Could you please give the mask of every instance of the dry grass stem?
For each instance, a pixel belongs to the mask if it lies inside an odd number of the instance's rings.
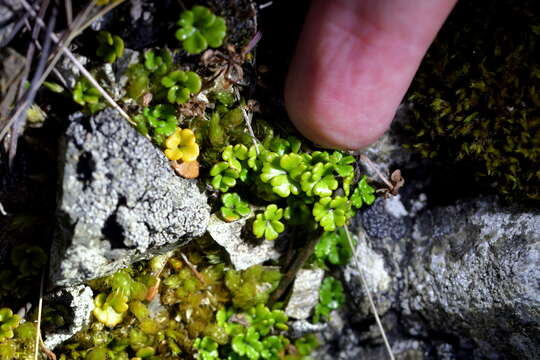
[[[395,360],[393,352],[388,340],[383,326],[381,322],[374,302],[369,289],[362,269],[359,264],[351,237],[350,233],[347,226],[344,227],[349,245],[353,250],[353,254],[352,258],[355,266],[360,275],[361,283],[364,290],[368,298],[369,303],[377,324],[380,330],[386,349],[391,360]]]

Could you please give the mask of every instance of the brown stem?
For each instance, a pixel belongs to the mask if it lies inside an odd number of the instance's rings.
[[[391,191],[393,188],[393,186],[391,182],[386,178],[372,161],[366,156],[362,154],[360,157],[361,162],[362,161],[376,173],[379,177],[388,187]]]
[[[287,271],[283,276],[277,288],[271,295],[268,305],[270,307],[281,298],[295,278],[299,270],[303,267],[305,263],[308,259],[313,253],[316,245],[323,231],[318,231],[312,234],[308,239],[306,244],[298,250],[297,256],[289,267]]]

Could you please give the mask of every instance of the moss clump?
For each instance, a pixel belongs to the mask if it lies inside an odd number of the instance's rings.
[[[408,128],[417,139],[408,146],[426,157],[452,162],[468,163],[478,170],[478,178],[495,185],[499,192],[510,197],[524,197],[540,201],[540,64],[540,18],[535,1],[484,1],[460,2],[429,51],[412,85],[408,99],[413,102],[416,121]]]
[[[11,309],[7,308],[2,308],[0,311],[0,360],[11,360],[15,359],[24,360],[30,360],[34,359],[34,344],[36,333],[36,328],[34,324],[29,322],[19,324],[20,318],[12,313]]]
[[[138,357],[144,359],[166,359],[191,358],[197,350],[194,346],[196,339],[210,338],[214,342],[224,345],[230,343],[235,335],[244,331],[227,333],[224,324],[215,319],[221,309],[227,308],[228,317],[245,312],[263,336],[268,337],[270,328],[284,329],[284,319],[279,311],[269,312],[260,307],[268,300],[269,293],[274,290],[281,277],[279,271],[256,265],[244,271],[231,270],[223,261],[219,248],[212,242],[201,239],[198,244],[193,244],[179,252],[158,257],[146,262],[139,263],[108,277],[92,281],[91,285],[97,294],[93,320],[89,328],[79,333],[59,350],[60,359],[130,359]],[[268,348],[274,348],[278,345],[268,343]]]

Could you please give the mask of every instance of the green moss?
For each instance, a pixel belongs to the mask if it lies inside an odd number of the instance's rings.
[[[91,287],[100,294],[96,296],[98,308],[119,313],[119,323],[104,322],[95,311],[92,323],[89,328],[79,333],[68,343],[63,345],[60,351],[64,359],[101,359],[130,359],[134,357],[145,359],[177,359],[179,355],[188,358],[198,350],[193,347],[197,338],[209,337],[221,345],[229,344],[236,332],[227,335],[223,323],[216,320],[219,308],[229,307],[229,317],[238,312],[245,312],[258,332],[267,336],[270,328],[286,329],[285,321],[282,312],[261,307],[268,299],[269,293],[275,289],[281,277],[281,272],[258,265],[243,271],[233,271],[224,263],[215,261],[220,251],[213,242],[202,240],[197,244],[193,244],[182,250],[183,256],[179,253],[136,264],[132,268],[122,270],[108,277],[91,281]],[[155,284],[160,284],[157,295],[151,299],[147,296]],[[210,258],[204,254],[214,254]],[[159,273],[159,283],[155,278]]]
[[[34,359],[34,345],[36,333],[36,328],[33,323],[27,322],[20,324],[20,320],[16,314],[15,316],[9,308],[2,308],[0,311],[0,360],[11,360],[15,359],[28,360]]]
[[[433,158],[446,162],[468,163],[477,170],[477,178],[496,187],[497,191],[509,197],[540,200],[540,98],[538,94],[540,87],[540,68],[538,62],[540,55],[540,16],[532,11],[535,2],[496,1],[484,1],[460,2],[430,49],[411,87],[408,98],[414,105],[413,111],[415,119],[409,128],[411,135],[417,138],[408,147],[429,158]]]

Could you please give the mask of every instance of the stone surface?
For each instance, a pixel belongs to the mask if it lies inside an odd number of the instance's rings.
[[[279,253],[274,248],[274,242],[270,241],[264,241],[257,245],[246,242],[242,237],[242,230],[249,218],[244,218],[230,223],[222,220],[215,214],[211,216],[208,227],[208,232],[214,240],[226,250],[230,257],[231,262],[236,270],[244,270],[254,265],[261,264],[268,260],[279,258]]]
[[[66,325],[56,328],[44,328],[44,342],[48,349],[53,349],[73,336],[89,323],[91,312],[94,308],[93,297],[93,293],[90,287],[81,285],[71,287],[62,289],[48,295],[44,299],[45,305],[50,304],[57,308],[67,309],[68,313],[62,313]]]
[[[415,222],[414,251],[407,268],[407,287],[401,295],[403,311],[414,322],[419,316],[425,319],[427,331],[445,331],[468,342],[476,356],[497,359],[511,358],[532,359],[540,355],[540,212],[524,212],[514,209],[503,209],[492,197],[468,202],[464,201],[451,206],[437,208],[420,215]]]
[[[458,201],[451,205],[426,206],[426,195],[422,194],[395,199],[389,204],[381,200],[358,216],[358,228],[354,231],[358,237],[357,255],[393,349],[397,358],[440,359],[536,359],[540,349],[540,217],[539,211],[504,207],[493,197]],[[379,330],[375,324],[355,266],[350,265],[343,269],[343,277],[349,298],[349,307],[341,315],[344,322],[340,327],[345,335],[337,336],[338,331],[330,327],[322,334],[327,343],[317,358],[374,359],[385,357]]]
[[[324,275],[324,271],[321,269],[312,269],[314,270],[301,269],[298,273],[294,281],[290,298],[285,309],[286,314],[290,317],[295,319],[304,320],[310,316],[313,308],[319,303],[319,291]]]
[[[205,196],[198,190],[195,180],[186,180],[175,176],[163,154],[145,138],[141,136],[114,110],[108,109],[89,119],[80,115],[74,116],[67,130],[61,152],[61,187],[59,191],[57,215],[58,223],[51,251],[51,280],[54,285],[71,285],[109,274],[132,263],[180,246],[205,232],[209,217],[209,209]]]

